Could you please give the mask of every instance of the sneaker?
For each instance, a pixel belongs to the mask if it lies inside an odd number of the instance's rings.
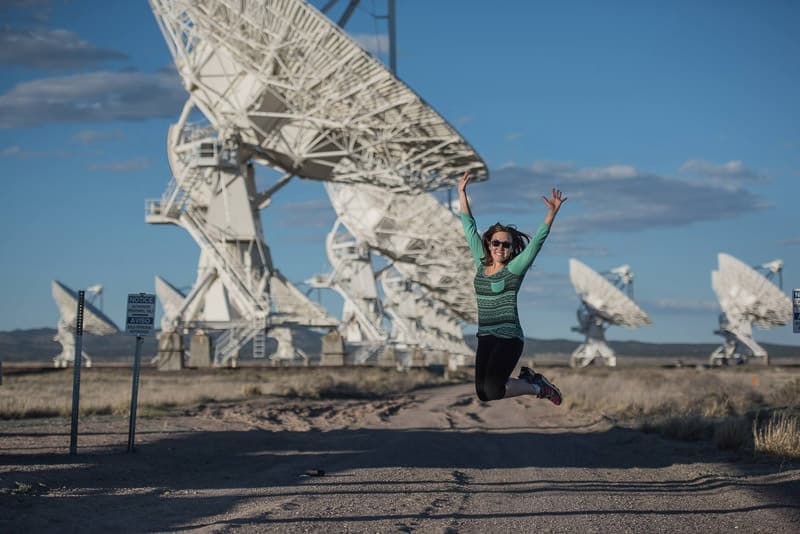
[[[533,372],[534,371],[527,367],[521,367],[519,378],[537,386],[540,391],[536,398],[546,398],[551,401],[554,405],[560,405],[562,401],[562,396],[559,389],[541,374]]]
[[[536,373],[531,369],[523,366],[520,369],[519,377],[518,378],[526,381],[532,384],[534,384],[535,377]]]

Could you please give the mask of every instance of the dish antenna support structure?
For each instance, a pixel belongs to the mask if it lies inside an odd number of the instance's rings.
[[[453,186],[462,172],[470,170],[477,179],[486,179],[486,167],[456,131],[418,96],[313,7],[299,0],[151,0],[151,5],[190,97],[177,125],[170,129],[168,151],[174,178],[161,200],[148,202],[146,218],[151,223],[170,223],[185,227],[202,248],[198,279],[173,324],[200,326],[203,321],[189,317],[189,310],[215,313],[230,324],[225,338],[217,342],[215,362],[219,365],[232,358],[247,340],[273,325],[275,315],[317,317],[296,322],[310,326],[328,326],[335,323],[311,303],[272,268],[256,212],[269,204],[272,195],[294,177],[346,184],[370,184],[394,191],[411,191]],[[252,162],[265,164],[284,173],[274,186],[263,192],[255,191]],[[186,119],[195,105],[211,123],[209,127],[191,127]],[[288,306],[273,314],[275,285],[286,288]],[[235,302],[239,317],[227,319],[225,301]],[[232,222],[230,206],[235,206],[246,215]],[[244,236],[239,233],[243,225],[253,227]],[[209,155],[204,172],[202,162]]]
[[[383,317],[373,316],[377,320],[391,319],[392,326],[388,339],[382,331],[383,340],[401,350],[425,349],[449,354],[462,361],[473,353],[464,341],[460,326],[462,322],[476,322],[477,311],[470,285],[463,282],[474,277],[474,268],[458,219],[430,193],[409,194],[389,192],[380,188],[364,185],[326,184],[326,189],[338,217],[335,228],[344,229],[351,247],[358,247],[364,251],[362,262],[365,276],[359,280],[361,286],[349,286],[350,295],[377,294],[377,283],[383,295]],[[377,253],[387,264],[379,269],[373,266],[372,259]],[[335,256],[335,250],[328,246],[328,256]],[[372,304],[370,300],[362,304],[363,309]],[[377,328],[382,323],[373,323]]]
[[[343,319],[345,338],[349,342],[361,343],[366,348],[385,345],[412,352],[423,348],[430,355],[431,351],[442,351],[456,357],[459,364],[473,353],[464,342],[460,322],[476,322],[474,295],[460,282],[474,277],[474,265],[467,259],[471,256],[464,242],[459,221],[429,193],[393,191],[365,184],[326,183],[326,190],[338,217],[330,234],[339,236],[334,247],[330,239],[326,244],[326,251],[334,269],[330,277],[318,276],[310,282],[315,287],[323,287],[326,278],[345,299]],[[388,0],[389,62],[391,72],[396,75],[395,1]],[[338,23],[343,28],[359,0],[350,0]],[[486,177],[485,165],[474,152],[471,157],[481,179]],[[359,350],[354,359],[361,364],[377,350]],[[338,256],[342,246],[351,251],[350,262],[341,262]],[[372,264],[377,255],[388,263],[379,269]],[[388,320],[392,323],[388,338],[383,326]],[[331,0],[321,10],[328,11],[337,1]],[[383,303],[377,296],[383,293]]]
[[[74,365],[75,356],[77,311],[78,297],[77,293],[59,281],[53,280],[51,284],[52,296],[59,309],[60,315],[57,327],[57,333],[53,340],[61,344],[62,350],[53,360],[55,367],[62,368]],[[98,335],[107,335],[119,332],[116,326],[103,312],[93,305],[93,300],[103,292],[103,285],[94,285],[86,290],[90,296],[89,300],[84,302],[84,310],[83,329],[86,333]],[[91,367],[92,360],[85,351],[81,351],[81,360],[86,367]]]
[[[710,356],[710,365],[726,365],[731,362],[739,364],[745,363],[749,357],[762,358],[768,364],[768,352],[754,340],[752,329],[753,325],[766,329],[787,324],[792,318],[792,300],[772,281],[776,276],[782,281],[783,260],[776,260],[752,268],[729,254],[721,253],[718,256],[718,269],[711,273],[712,287],[718,298],[722,311],[719,316],[719,328],[713,332],[723,337],[724,341]]]
[[[640,327],[651,323],[651,319],[632,299],[626,292],[632,293],[633,274],[628,264],[611,270],[607,275],[611,281],[576,259],[569,259],[570,279],[581,301],[577,312],[578,326],[571,329],[585,335],[585,341],[571,354],[570,363],[571,367],[585,367],[598,359],[608,366],[616,366],[616,355],[605,339],[605,330],[612,325],[618,325],[630,327]]]
[[[222,141],[213,127],[187,123],[193,104],[189,100],[178,123],[169,129],[168,154],[173,177],[161,199],[146,201],[146,222],[153,224],[174,224],[186,230],[201,248],[197,278],[188,295],[184,296],[165,281],[156,280],[156,292],[165,311],[161,327],[167,335],[188,330],[223,330],[214,343],[213,361],[216,366],[235,365],[241,348],[252,340],[254,358],[264,357],[267,333],[279,340],[278,359],[304,357],[293,347],[291,329],[299,325],[311,327],[330,327],[339,324],[284,277],[273,264],[260,221],[259,205],[267,203],[275,189],[260,193],[256,191],[254,169],[249,152],[232,137]]]

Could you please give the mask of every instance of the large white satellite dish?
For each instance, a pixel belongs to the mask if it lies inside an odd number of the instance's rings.
[[[53,339],[62,345],[62,352],[54,358],[54,367],[66,367],[70,364],[74,364],[77,311],[79,297],[77,293],[59,281],[53,280],[51,285],[53,298],[59,308],[60,316],[57,328],[57,334]],[[119,331],[111,319],[84,298],[83,332],[98,335],[106,335],[115,333]],[[91,366],[91,359],[86,352],[82,351],[82,361],[87,367]],[[92,286],[93,292],[98,295],[102,290],[102,286]]]
[[[766,263],[758,267],[768,273],[764,275],[729,254],[721,253],[718,256],[718,269],[711,273],[712,287],[718,298],[722,312],[719,317],[719,328],[714,333],[724,338],[723,344],[714,351],[710,357],[711,365],[726,364],[730,362],[743,363],[750,357],[764,358],[768,363],[768,352],[754,340],[752,332],[753,325],[766,329],[771,327],[784,325],[792,319],[792,304],[790,298],[786,295],[770,280],[769,276],[782,273],[783,262],[779,260]]]
[[[651,323],[651,319],[621,288],[629,287],[633,280],[633,274],[627,265],[614,269],[609,273],[620,287],[615,286],[612,282],[576,259],[569,259],[570,279],[581,301],[577,314],[579,325],[572,330],[585,334],[585,341],[572,354],[570,364],[574,367],[584,367],[599,358],[608,366],[616,366],[616,358],[614,352],[607,344],[604,334],[606,328],[611,325],[617,325],[629,327],[640,327]]]
[[[233,131],[255,158],[295,176],[348,183],[366,183],[394,189],[428,189],[452,186],[463,172],[469,170],[478,181],[486,177],[486,168],[471,146],[432,108],[342,30],[312,6],[300,0],[150,0],[151,5],[185,85],[197,106],[225,137]]]
[[[409,280],[423,287],[433,298],[442,302],[459,320],[476,323],[477,313],[476,303],[470,282],[475,274],[474,262],[465,240],[459,219],[430,193],[414,195],[388,192],[375,186],[326,184],[326,189],[339,219],[356,238],[392,262],[395,268]]]
[[[176,329],[220,327],[227,331],[215,344],[216,365],[235,359],[244,343],[264,335],[264,330],[285,325],[330,326],[337,323],[287,281],[272,265],[258,211],[269,204],[272,195],[295,176],[345,184],[373,184],[385,189],[416,192],[450,186],[468,169],[478,181],[487,177],[485,164],[466,141],[437,113],[321,13],[301,0],[151,0],[151,5],[190,97],[168,139],[168,156],[174,178],[160,200],[148,201],[146,220],[153,224],[176,224],[187,230],[202,249],[197,280],[173,322]],[[286,173],[272,187],[256,192],[252,161],[268,165]],[[196,106],[211,125],[190,124],[188,117]]]
[[[463,236],[460,223],[450,210],[441,204],[429,193],[414,195],[392,192],[374,186],[328,184],[326,188],[338,218],[326,244],[328,256],[334,269],[331,275],[313,278],[310,283],[316,287],[332,287],[345,298],[343,314],[343,334],[347,341],[369,345],[389,343],[401,349],[412,347],[458,355],[471,352],[464,342],[460,321],[475,322],[476,311],[474,296],[467,281],[474,277],[475,267]],[[373,265],[373,253],[379,254],[389,265],[380,267]],[[382,328],[385,318],[393,322],[389,337]],[[380,280],[384,302],[376,301],[378,294],[376,279]],[[359,350],[361,357],[370,357],[376,350]],[[389,267],[393,273],[387,277]]]

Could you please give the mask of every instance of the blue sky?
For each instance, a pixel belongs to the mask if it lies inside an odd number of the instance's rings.
[[[709,282],[718,252],[727,252],[754,266],[777,258],[784,259],[783,291],[800,286],[800,222],[795,205],[800,197],[800,36],[800,5],[790,1],[559,2],[509,1],[488,6],[487,2],[400,0],[398,4],[398,75],[458,129],[489,164],[491,180],[470,188],[479,228],[500,220],[533,231],[545,213],[540,197],[555,185],[570,197],[519,296],[523,327],[528,337],[580,339],[571,331],[578,302],[568,278],[568,259],[574,256],[600,272],[627,263],[635,273],[634,295],[654,323],[641,329],[609,328],[608,339],[660,342],[716,342],[718,304]],[[15,0],[0,6],[0,170],[4,191],[0,215],[1,293],[0,330],[54,326],[59,315],[50,295],[50,280],[57,279],[76,289],[99,283],[105,284],[104,311],[122,324],[126,293],[152,290],[156,273],[178,286],[192,285],[199,250],[187,234],[176,227],[150,226],[144,222],[144,199],[160,197],[169,179],[164,140],[168,126],[176,121],[186,96],[172,68],[169,53],[147,2]],[[294,180],[262,214],[267,239],[278,267],[295,283],[328,270],[323,241],[335,218],[320,183]],[[384,0],[365,0],[346,29],[385,61],[386,25],[369,14],[386,10]],[[788,326],[754,332],[758,341],[800,345],[800,336]],[[339,315],[339,297],[324,294],[322,302]]]

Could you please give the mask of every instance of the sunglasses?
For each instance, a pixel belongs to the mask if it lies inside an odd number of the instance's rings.
[[[491,242],[491,246],[494,247],[498,247],[502,246],[503,249],[509,249],[511,246],[511,242],[506,241],[492,240]]]

